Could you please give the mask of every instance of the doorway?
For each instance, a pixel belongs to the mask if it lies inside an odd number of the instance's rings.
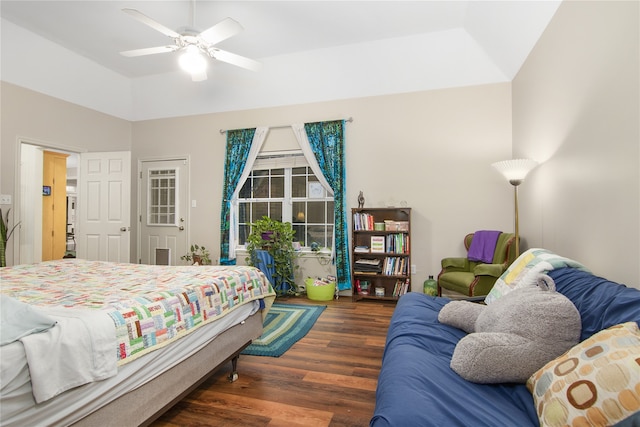
[[[18,168],[17,172],[19,191],[16,191],[16,222],[21,224],[17,233],[14,247],[16,258],[13,264],[26,263],[35,263],[51,259],[60,259],[71,254],[72,246],[67,243],[68,223],[67,200],[76,197],[77,183],[74,174],[77,174],[79,152],[71,148],[23,140],[20,143]],[[55,216],[53,211],[54,207],[45,208],[45,201],[52,206],[55,197],[59,198],[55,204]],[[56,159],[53,163],[45,161],[46,152],[50,153],[49,156]],[[55,186],[50,180],[51,174],[57,175]],[[47,242],[43,242],[43,228],[46,228]]]

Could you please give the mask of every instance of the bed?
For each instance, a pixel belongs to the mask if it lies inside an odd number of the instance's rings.
[[[0,418],[3,426],[24,425],[147,425],[222,366],[232,360],[231,380],[235,378],[236,361],[241,351],[262,333],[263,318],[275,297],[272,286],[260,270],[246,266],[156,266],[67,259],[0,269],[0,296],[2,303],[2,340],[0,364]]]

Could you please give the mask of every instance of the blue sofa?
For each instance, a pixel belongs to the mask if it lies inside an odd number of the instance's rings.
[[[418,293],[408,293],[400,299],[390,322],[382,364],[377,386],[375,411],[370,423],[370,427],[439,426],[516,426],[520,427],[540,425],[531,394],[524,384],[477,384],[466,381],[452,370],[449,365],[456,343],[466,334],[461,330],[438,322],[438,312],[450,299],[433,297]],[[581,341],[601,330],[620,323],[635,321],[640,327],[640,291],[607,280],[574,268],[559,268],[548,273],[556,282],[556,289],[572,301],[580,313],[582,321]],[[636,414],[633,419],[621,422],[620,426],[640,425],[640,414]]]

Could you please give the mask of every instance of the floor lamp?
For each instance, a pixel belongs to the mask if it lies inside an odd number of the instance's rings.
[[[528,159],[513,159],[497,162],[492,164],[493,167],[503,174],[510,184],[514,186],[515,223],[515,244],[516,258],[520,255],[519,246],[519,224],[518,201],[518,187],[523,181],[529,172],[539,164],[536,161]]]

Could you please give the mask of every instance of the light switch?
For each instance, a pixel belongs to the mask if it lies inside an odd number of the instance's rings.
[[[197,207],[197,202],[194,198],[194,200],[192,200],[191,205],[192,209],[193,208]]]

